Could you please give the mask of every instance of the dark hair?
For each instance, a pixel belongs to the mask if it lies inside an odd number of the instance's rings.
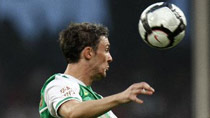
[[[96,52],[98,45],[100,37],[100,36],[104,36],[108,37],[108,28],[100,24],[86,23],[71,23],[67,28],[60,32],[59,39],[60,47],[66,59],[67,63],[74,63],[78,62],[80,58],[80,54],[83,49],[88,46],[92,47]]]

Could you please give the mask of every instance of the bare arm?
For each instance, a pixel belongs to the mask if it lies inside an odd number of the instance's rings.
[[[141,104],[144,102],[140,99],[136,97],[141,94],[148,95],[152,95],[154,91],[154,89],[144,82],[140,82],[142,83],[137,83],[130,86],[129,88],[122,92],[111,96],[106,97],[102,99],[82,102],[75,101],[73,100],[66,102],[60,106],[59,111],[58,111],[61,116],[65,118],[91,118],[99,116],[105,113],[111,109],[121,104],[127,103],[133,101]]]

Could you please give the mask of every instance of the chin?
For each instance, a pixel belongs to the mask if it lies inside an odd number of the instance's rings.
[[[103,79],[104,78],[106,77],[106,72],[105,72],[101,75]]]
[[[100,80],[106,77],[106,73],[102,73],[104,74],[99,74],[95,76],[95,80]]]

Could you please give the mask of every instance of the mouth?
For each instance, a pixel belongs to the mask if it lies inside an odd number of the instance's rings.
[[[108,71],[109,70],[109,66],[107,66],[104,70],[104,72]]]
[[[107,72],[109,70],[109,66],[107,66],[106,69]]]

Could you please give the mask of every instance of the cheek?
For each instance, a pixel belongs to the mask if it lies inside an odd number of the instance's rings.
[[[93,65],[97,68],[99,68],[105,64],[106,60],[107,59],[103,57],[105,56],[99,55],[97,55],[99,56],[92,61]]]
[[[99,55],[98,56],[98,61],[101,63],[106,62],[107,58],[106,60],[106,55],[102,54],[101,54]]]
[[[105,56],[104,55],[101,59],[102,63],[106,63],[108,58]]]

